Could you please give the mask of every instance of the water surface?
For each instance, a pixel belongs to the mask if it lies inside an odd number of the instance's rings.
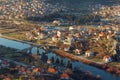
[[[77,67],[81,69],[86,72],[87,71],[91,71],[93,75],[97,76],[95,75],[101,75],[102,80],[120,80],[120,77],[115,76],[115,75],[108,73],[105,71],[92,66],[84,64],[85,63],[74,61],[72,61],[72,68],[73,70],[76,66]],[[13,48],[22,50],[23,49],[30,47],[32,45],[25,43],[19,42],[11,40],[6,39],[4,38],[0,38],[0,45],[3,45],[4,46]],[[67,58],[63,58],[51,52],[47,54],[45,55],[47,55],[49,59],[53,57],[54,57],[54,63],[58,58],[60,62],[62,60],[64,61],[62,62],[66,65],[63,66],[67,66],[69,60]],[[30,51],[34,54],[38,53],[37,52],[37,48],[35,47],[34,46],[31,50],[33,51]],[[39,53],[42,54],[44,52],[46,52],[42,49],[39,49]]]

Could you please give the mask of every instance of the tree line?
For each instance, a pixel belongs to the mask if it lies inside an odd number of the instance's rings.
[[[101,18],[99,15],[91,14],[79,15],[77,16],[73,14],[62,14],[61,16],[61,14],[57,12],[58,13],[51,14],[41,17],[34,17],[30,16],[32,17],[27,17],[26,20],[37,21],[44,21],[49,22],[54,20],[58,18],[62,18],[64,20],[71,21],[75,23],[76,24],[85,24],[89,23],[87,24],[94,22],[92,23],[96,22],[100,22],[100,18]]]

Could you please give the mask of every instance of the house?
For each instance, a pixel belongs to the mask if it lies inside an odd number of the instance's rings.
[[[108,34],[107,37],[108,40],[112,38],[114,35],[115,34]]]
[[[81,50],[77,49],[74,50],[75,54],[80,55],[81,54]]]
[[[61,39],[56,35],[55,34],[52,38],[52,41],[55,42],[59,41]]]
[[[69,45],[71,44],[65,39],[63,42],[64,44]]]
[[[72,36],[71,38],[69,37],[64,41],[64,45],[65,44],[71,45],[75,40]]]
[[[60,37],[61,37],[61,32],[59,31],[57,31],[57,36]]]
[[[78,32],[73,35],[77,38],[81,37],[80,36],[80,34]]]
[[[60,78],[62,79],[60,80],[64,79],[62,80],[69,80],[70,78],[68,74],[67,73],[63,73],[64,74],[61,74]]]
[[[54,19],[53,24],[58,25],[60,25],[60,21],[59,20],[55,20]]]
[[[26,35],[26,39],[31,40],[35,37],[34,36],[31,32],[26,32],[25,35]]]
[[[48,73],[56,73],[56,72],[55,68],[51,67],[50,66],[47,70]]]
[[[107,55],[103,57],[103,61],[106,63],[107,63],[112,61],[112,58],[108,55]]]
[[[45,38],[45,34],[41,33],[39,35],[40,40],[41,39]]]
[[[105,37],[105,33],[104,32],[100,32],[98,36],[99,39],[100,37],[100,39],[104,37]]]
[[[101,37],[105,36],[105,33],[104,32],[100,32],[99,35],[99,37]]]
[[[93,35],[93,39],[97,41],[99,40],[99,36],[98,38],[96,35],[94,37]]]
[[[66,44],[64,44],[60,46],[60,49],[63,49],[65,51],[69,51],[70,50],[70,46]]]
[[[48,64],[51,64],[52,62],[51,58],[50,60],[49,58],[47,61]]]
[[[73,36],[72,35],[68,35],[67,40],[70,44],[74,42],[75,40]]]
[[[48,37],[48,34],[42,33],[40,33],[38,37],[38,39],[44,39]]]
[[[65,39],[63,43],[69,45],[71,45],[75,40],[75,38],[71,35],[73,34],[68,34],[66,38],[68,39]]]
[[[92,51],[88,50],[85,52],[85,56],[88,57],[90,57],[94,55],[94,53]]]
[[[69,30],[73,30],[74,28],[75,27],[71,26],[70,25]]]

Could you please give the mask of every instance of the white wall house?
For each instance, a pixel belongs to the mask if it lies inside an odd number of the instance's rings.
[[[85,56],[88,57],[90,57],[94,55],[94,53],[92,51],[88,50],[85,52]]]
[[[103,62],[107,63],[112,61],[112,58],[108,55],[107,55],[103,57]]]

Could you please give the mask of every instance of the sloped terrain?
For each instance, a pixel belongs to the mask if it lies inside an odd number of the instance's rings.
[[[19,18],[34,17],[42,17],[47,15],[52,14],[56,12],[65,11],[72,13],[76,13],[83,12],[91,11],[92,9],[96,7],[96,8],[101,6],[102,5],[106,5],[111,6],[109,5],[119,4],[120,2],[120,0],[84,0],[86,1],[82,0],[0,0],[0,17],[1,19],[6,18]]]

